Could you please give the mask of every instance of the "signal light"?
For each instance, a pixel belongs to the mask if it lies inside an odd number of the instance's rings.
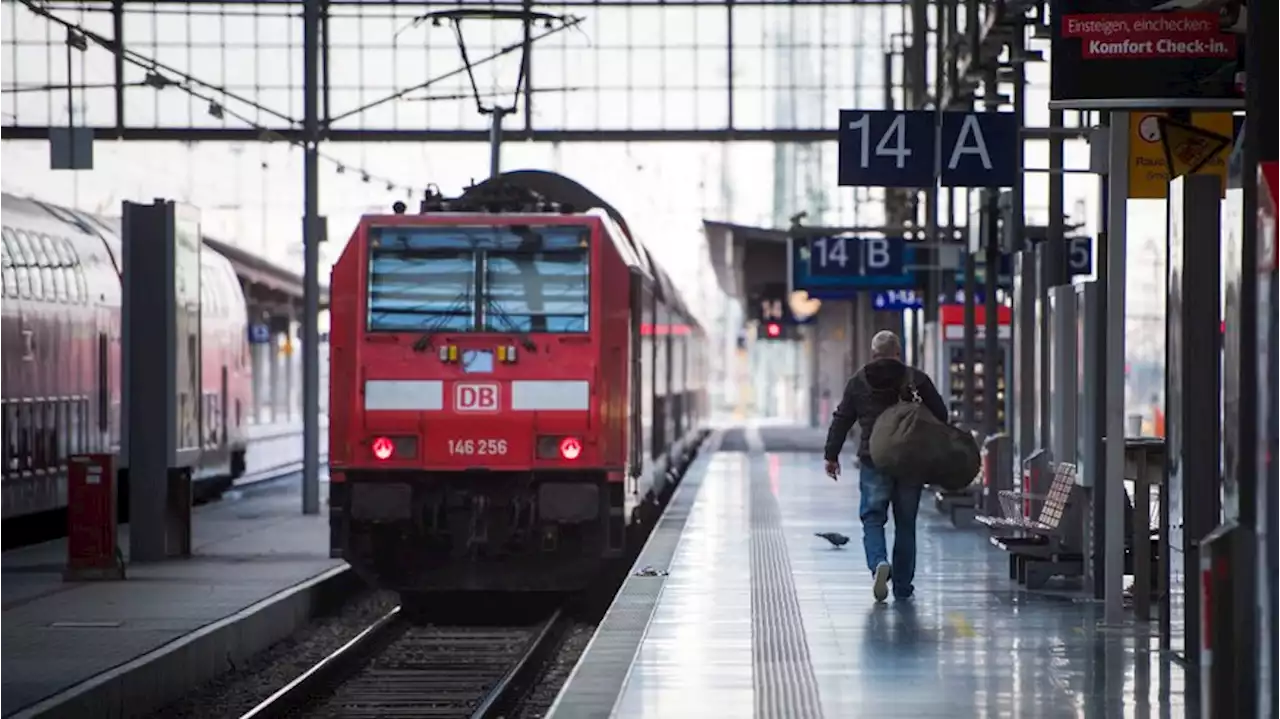
[[[390,459],[394,453],[394,442],[388,437],[382,436],[374,439],[371,445],[371,451],[376,459],[384,461]]]
[[[560,454],[563,459],[572,461],[576,459],[581,455],[583,447],[580,440],[574,437],[566,437],[561,440],[559,447]]]
[[[769,338],[778,338],[781,334],[781,325],[775,322],[769,322],[766,326],[766,333]]]

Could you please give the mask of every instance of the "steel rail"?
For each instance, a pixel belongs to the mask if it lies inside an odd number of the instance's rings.
[[[536,679],[543,662],[558,644],[567,621],[561,609],[557,609],[544,623],[529,643],[521,657],[489,691],[471,715],[471,719],[495,719],[508,713],[518,698],[513,692],[528,690]]]
[[[401,607],[397,606],[332,653],[241,716],[240,719],[266,719],[285,716],[290,712],[303,706],[319,693],[327,691],[336,677],[356,672],[375,652],[376,648],[404,625],[401,620]]]

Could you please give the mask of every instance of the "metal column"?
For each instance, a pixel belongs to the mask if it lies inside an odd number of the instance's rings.
[[[1254,415],[1242,419],[1257,426],[1258,446],[1253,448],[1254,460],[1241,465],[1254,468],[1253,475],[1262,486],[1241,489],[1253,493],[1255,571],[1253,577],[1264,577],[1267,581],[1255,581],[1254,603],[1252,635],[1258,637],[1252,674],[1258,678],[1253,716],[1273,718],[1280,716],[1280,681],[1277,674],[1277,586],[1274,580],[1277,568],[1277,416],[1277,303],[1275,255],[1273,249],[1265,263],[1261,262],[1253,278],[1244,278],[1246,282],[1255,282],[1257,336],[1253,337],[1255,351],[1248,361],[1255,362],[1260,374],[1244,375],[1246,386],[1255,387]],[[1279,154],[1276,128],[1280,121],[1280,108],[1277,101],[1277,44],[1273,33],[1279,17],[1277,2],[1255,2],[1247,5],[1249,36],[1246,42],[1246,124],[1262,131],[1246,132],[1244,143],[1245,188],[1256,185],[1254,175],[1261,162],[1276,162]],[[1259,258],[1258,207],[1263,201],[1257,190],[1245,192],[1244,253]]]
[[[1104,625],[1118,625],[1124,620],[1123,593],[1125,544],[1124,529],[1125,498],[1124,477],[1124,396],[1126,278],[1126,242],[1129,138],[1129,117],[1127,112],[1112,111],[1108,144],[1107,225],[1106,261],[1107,278],[1104,320],[1106,324],[1105,341],[1105,457],[1101,481],[1095,485],[1095,491],[1105,492],[1104,599]]]
[[[320,63],[319,40],[321,29],[321,0],[303,0],[303,29],[304,179],[304,209],[303,228],[304,256],[303,375],[303,514],[319,514],[319,499],[319,245],[322,233],[319,213],[318,162],[319,122],[319,83]]]
[[[1218,176],[1192,175],[1174,180],[1169,190],[1169,239],[1166,368],[1167,463],[1168,471],[1165,495],[1175,500],[1170,503],[1170,572],[1183,580],[1170,583],[1171,590],[1184,592],[1185,657],[1193,667],[1200,662],[1201,592],[1200,571],[1204,540],[1219,522],[1220,422],[1218,415],[1221,358],[1217,338],[1220,307],[1218,238],[1221,228],[1218,212],[1203,209],[1217,206],[1222,188]],[[1213,652],[1214,663],[1232,662],[1232,657]]]
[[[158,561],[191,553],[191,468],[198,463],[202,441],[201,343],[200,320],[200,232],[198,219],[191,210],[160,199],[149,205],[122,203],[122,408],[123,430],[121,444],[129,475],[130,562]]]
[[[984,245],[985,256],[984,339],[984,382],[983,435],[989,437],[999,432],[999,398],[996,390],[1000,353],[997,294],[1001,254],[998,189],[989,187],[985,194],[986,205],[985,209],[989,217]],[[997,79],[993,70],[984,79],[984,109],[989,112],[999,112]],[[1022,217],[1019,206],[1015,205],[1014,226],[1011,230],[1017,238],[1021,236]],[[1019,166],[1022,159],[1021,140],[1018,138],[1016,155]],[[1018,126],[1022,127],[1023,117],[1016,105],[1015,112],[1018,118]],[[1014,188],[1020,203],[1021,193],[1020,188],[1016,182]]]

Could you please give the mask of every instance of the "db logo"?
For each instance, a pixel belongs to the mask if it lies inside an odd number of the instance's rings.
[[[499,387],[495,384],[460,384],[455,384],[455,397],[454,406],[456,411],[463,412],[490,412],[499,410]]]

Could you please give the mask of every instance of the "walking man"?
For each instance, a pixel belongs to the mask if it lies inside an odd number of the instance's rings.
[[[841,400],[834,412],[824,451],[826,474],[837,481],[840,473],[839,455],[847,435],[856,422],[860,427],[859,461],[860,469],[860,513],[867,566],[874,579],[873,593],[877,602],[887,599],[891,579],[896,600],[912,597],[916,555],[916,520],[925,478],[910,482],[897,481],[878,472],[872,463],[869,445],[874,423],[882,412],[906,396],[908,384],[913,385],[925,407],[943,422],[947,422],[946,406],[928,375],[903,363],[901,341],[892,331],[880,331],[872,339],[871,360],[848,381]],[[891,565],[886,545],[885,528],[891,506],[894,518],[895,538]]]

